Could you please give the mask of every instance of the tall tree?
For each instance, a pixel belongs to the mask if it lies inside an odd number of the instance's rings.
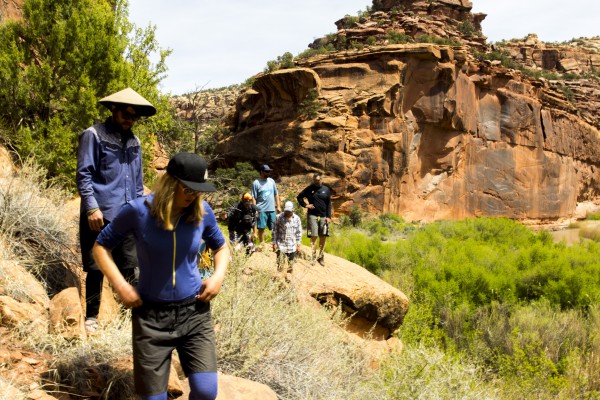
[[[7,129],[6,140],[22,156],[33,155],[38,162],[48,170],[49,176],[66,178],[65,182],[72,184],[76,165],[75,151],[79,132],[108,114],[96,104],[98,99],[118,90],[130,86],[156,105],[159,112],[155,121],[142,123],[139,131],[144,137],[145,148],[151,147],[156,138],[151,132],[160,129],[169,129],[171,122],[167,96],[160,93],[157,86],[166,74],[165,59],[171,51],[160,49],[155,38],[155,26],[140,30],[128,21],[128,2],[123,0],[25,0],[23,7],[23,20],[7,22],[0,27],[0,117]],[[149,60],[158,53],[158,61],[154,64]]]

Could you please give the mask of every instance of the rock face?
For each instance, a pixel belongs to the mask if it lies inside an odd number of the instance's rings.
[[[22,16],[22,7],[24,0],[6,0],[1,2],[0,3],[0,23],[8,20],[15,19],[20,19]]]
[[[461,47],[431,43],[383,44],[327,53],[296,62],[299,67],[258,75],[252,87],[239,97],[230,128],[232,135],[221,138],[217,151],[229,165],[239,161],[268,162],[279,174],[291,177],[313,171],[322,171],[333,192],[336,213],[348,212],[356,203],[366,211],[378,213],[393,212],[411,220],[429,220],[478,216],[502,216],[520,219],[554,220],[571,217],[580,201],[598,201],[600,192],[598,174],[600,142],[597,108],[600,92],[598,81],[591,78],[557,82],[503,67],[500,62],[476,58],[474,51],[488,45],[465,43]],[[469,1],[381,2],[380,10],[361,20],[363,28],[373,19],[393,20],[397,16],[418,18],[423,12],[454,23],[444,32],[453,32],[458,17],[478,28],[483,17],[471,15]],[[552,66],[585,72],[585,65],[594,65],[596,59],[558,50]],[[542,60],[550,54],[533,52],[525,60]],[[400,3],[406,8],[402,13],[384,12]],[[406,11],[407,3],[414,5],[414,10]],[[537,46],[534,37],[527,46]]]

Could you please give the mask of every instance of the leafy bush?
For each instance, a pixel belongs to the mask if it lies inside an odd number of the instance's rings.
[[[215,185],[218,191],[220,207],[224,210],[228,209],[239,202],[243,193],[251,191],[252,182],[259,177],[259,174],[253,166],[248,162],[239,162],[232,168],[218,168],[215,172]]]
[[[352,226],[357,227],[362,223],[362,219],[363,215],[361,208],[357,205],[354,205],[349,214],[349,219]]]
[[[0,120],[6,121],[9,130],[3,139],[24,158],[33,155],[46,170],[49,177],[61,177],[64,184],[74,189],[76,161],[74,156],[78,134],[99,119],[102,107],[97,104],[98,99],[129,85],[158,107],[158,115],[152,119],[150,130],[141,120],[136,131],[142,138],[142,145],[150,149],[155,138],[150,132],[167,131],[172,118],[168,114],[168,98],[158,92],[157,86],[166,71],[165,60],[170,52],[161,50],[155,42],[154,28],[138,29],[127,21],[127,3],[119,0],[112,7],[108,2],[57,0],[28,0],[23,5],[23,20],[8,21],[0,26]],[[159,57],[155,64],[150,63],[149,57],[157,53]]]
[[[459,46],[462,44],[461,43],[455,40],[447,38],[441,38],[439,37],[422,34],[415,38],[415,42],[420,43],[431,43],[441,45]]]
[[[509,52],[502,50],[496,50],[484,53],[482,52],[474,51],[475,58],[481,61],[485,60],[489,60],[491,61],[496,60],[500,61],[502,66],[506,68],[513,69],[517,69],[518,67],[517,63],[513,60]]]
[[[313,88],[310,88],[305,98],[299,103],[298,108],[298,114],[299,118],[306,120],[315,119],[323,108],[321,103],[319,100],[319,94],[317,90]]]
[[[358,23],[359,21],[359,17],[347,15],[345,15],[342,21],[343,25],[343,28],[347,29],[355,27]]]
[[[411,36],[406,34],[407,33],[392,30],[386,33],[386,38],[390,44],[403,44],[412,42],[413,40]]]
[[[470,36],[476,35],[478,33],[473,25],[470,21],[461,21],[457,26],[457,30],[464,35],[469,37]]]
[[[297,55],[296,58],[301,59],[306,59],[319,55],[328,54],[331,52],[336,51],[336,49],[333,44],[329,43],[325,46],[321,46],[316,49],[314,49],[310,48],[305,50]]]
[[[267,62],[267,66],[264,71],[267,73],[276,71],[281,69],[285,69],[294,68],[295,66],[293,54],[289,52],[285,52],[282,56],[278,56],[276,60],[271,60]]]

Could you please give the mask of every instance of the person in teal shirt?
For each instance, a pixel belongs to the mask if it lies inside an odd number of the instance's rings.
[[[275,182],[270,176],[272,170],[267,164],[260,167],[260,178],[255,180],[252,185],[251,193],[253,198],[253,202],[256,206],[258,211],[258,219],[257,224],[258,236],[260,243],[264,242],[264,230],[268,227],[271,231],[277,214],[281,212],[280,199]]]

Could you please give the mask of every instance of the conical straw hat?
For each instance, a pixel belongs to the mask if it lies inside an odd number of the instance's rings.
[[[110,109],[112,104],[119,104],[130,105],[137,109],[139,114],[142,116],[151,116],[156,114],[156,108],[147,100],[131,88],[127,88],[103,98],[98,102]]]

